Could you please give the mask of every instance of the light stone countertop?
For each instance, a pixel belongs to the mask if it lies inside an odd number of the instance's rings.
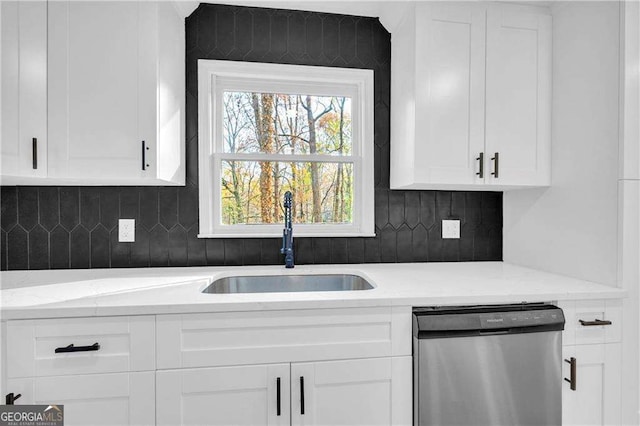
[[[0,315],[2,320],[68,317],[245,311],[384,306],[419,306],[458,305],[622,298],[626,296],[626,290],[500,262],[458,262],[452,263],[367,264],[347,265],[302,265],[290,270],[277,266],[205,267],[23,271],[0,272]],[[204,294],[200,292],[217,278],[234,275],[325,274],[359,274],[375,285],[374,289],[361,291],[224,294]]]

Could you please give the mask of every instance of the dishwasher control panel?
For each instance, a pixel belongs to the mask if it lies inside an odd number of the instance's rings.
[[[457,335],[480,335],[488,332],[525,333],[540,331],[560,330],[564,329],[564,316],[562,310],[554,305],[544,304],[522,304],[518,305],[480,306],[414,308],[414,335],[424,337],[440,337],[444,334],[453,337]]]
[[[564,320],[561,309],[523,311],[515,311],[495,313],[489,313],[479,314],[480,326],[483,329],[507,328],[516,327],[540,325],[553,324]]]

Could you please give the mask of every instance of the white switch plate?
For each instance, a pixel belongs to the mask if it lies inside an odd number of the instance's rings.
[[[442,220],[442,239],[460,239],[460,220]]]
[[[135,242],[135,219],[119,219],[119,225],[118,230],[119,234],[119,242]]]

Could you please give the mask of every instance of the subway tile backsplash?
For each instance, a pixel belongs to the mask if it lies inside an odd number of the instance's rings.
[[[201,58],[373,69],[375,74],[375,238],[296,238],[295,243],[297,264],[331,263],[453,261],[502,260],[502,192],[417,191],[389,191],[390,35],[377,19],[371,18],[309,12],[203,4],[186,21],[186,126],[187,186],[180,187],[1,187],[0,254],[2,270],[35,269],[277,264],[283,262],[279,253],[281,239],[198,239],[197,118],[197,60]],[[118,243],[118,218],[136,218],[136,243]],[[441,236],[441,219],[461,219],[461,239],[444,241]]]

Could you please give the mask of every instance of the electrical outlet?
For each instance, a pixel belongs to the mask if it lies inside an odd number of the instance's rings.
[[[460,220],[442,220],[442,239],[460,239]]]
[[[119,238],[119,242],[135,242],[135,219],[119,219],[118,234]]]

